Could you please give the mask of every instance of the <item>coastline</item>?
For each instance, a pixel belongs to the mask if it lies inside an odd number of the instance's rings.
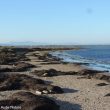
[[[31,76],[35,78],[38,78],[52,85],[54,85],[58,86],[62,88],[64,92],[63,94],[44,94],[42,95],[47,97],[47,96],[53,100],[60,106],[60,110],[95,110],[93,109],[100,110],[108,110],[110,107],[109,103],[110,101],[110,97],[105,97],[106,95],[110,93],[110,75],[106,75],[104,72],[93,70],[88,69],[83,66],[80,65],[82,64],[65,63],[61,61],[61,60],[50,55],[49,52],[53,51],[54,50],[44,49],[35,49],[34,47],[33,51],[29,52],[28,52],[24,55],[31,60],[23,61],[24,62],[29,63],[35,66],[35,67],[32,68],[32,66],[29,70],[22,72],[16,72],[19,74],[23,74]],[[16,91],[10,91],[0,92],[0,100],[7,98],[9,95],[13,94],[13,92],[17,92],[19,90],[14,90]],[[35,91],[30,91],[35,94],[36,94]],[[98,86],[98,84],[102,84],[102,86]],[[45,72],[44,70],[50,70]],[[10,72],[8,73],[12,73],[14,72]],[[39,77],[38,75],[39,73]]]
[[[61,110],[73,110],[71,109],[80,110],[94,110],[92,109],[101,110],[108,110],[110,106],[109,105],[108,101],[110,100],[109,97],[107,98],[104,97],[104,93],[105,95],[108,90],[109,93],[110,89],[110,85],[106,86],[103,86],[98,88],[96,85],[100,83],[105,83],[109,84],[108,79],[109,79],[110,81],[110,76],[107,75],[107,76],[107,80],[106,78],[103,79],[105,80],[102,80],[104,76],[105,78],[106,77],[106,75],[103,74],[105,73],[98,73],[91,78],[87,77],[90,75],[85,73],[83,74],[79,74],[63,76],[49,77],[45,77],[41,78],[44,79],[50,82],[54,82],[51,84],[59,85],[64,88],[65,93],[62,95],[48,95],[53,98],[54,96],[57,100],[57,103],[60,103],[61,107]],[[69,73],[67,72],[73,71],[77,72],[80,71],[80,72],[87,69],[79,64],[75,64],[67,63],[66,64],[60,61],[60,64],[51,64],[53,63],[52,61],[50,65],[46,64],[42,67],[40,68],[41,70],[44,69],[44,70],[47,69],[47,70],[52,68],[59,71],[63,71]],[[63,100],[65,102],[60,102],[59,100]],[[40,52],[43,54],[45,54],[45,52]],[[50,51],[46,51],[46,55],[48,52]],[[79,93],[76,92],[79,91]],[[81,108],[80,106],[81,104]],[[105,90],[102,90],[103,89]]]
[[[52,51],[46,51],[45,53],[45,50],[42,54],[44,55],[47,54],[47,56],[57,61],[57,63],[66,65],[67,66],[68,65],[73,66],[74,69],[71,69],[67,72],[72,72],[72,71],[77,73],[72,74],[74,75],[79,75],[83,76],[82,75],[86,77],[84,78],[93,78],[108,81],[106,82],[110,82],[110,75],[108,73],[110,72],[107,71],[97,70],[90,68],[86,66],[88,64],[86,63],[76,63],[66,62],[62,61],[62,59],[58,57],[54,56],[51,56],[53,55],[49,53]],[[54,64],[52,62],[49,64]],[[64,72],[64,69],[60,70],[62,71],[63,70]],[[64,48],[63,52],[65,50]]]
[[[91,48],[86,49],[82,50],[84,49],[74,50],[70,50],[58,51],[50,53],[52,54],[52,55],[62,59],[62,61],[70,63],[80,64],[86,66],[87,68],[101,71],[105,71],[108,72],[109,75],[110,69],[109,58],[106,50],[104,54],[103,50],[104,52],[103,48],[102,50],[99,49],[99,54],[97,53],[98,49],[97,52],[94,47],[91,46]],[[101,52],[103,53],[101,56]],[[97,47],[99,48],[99,46]],[[102,59],[101,57],[102,55]]]

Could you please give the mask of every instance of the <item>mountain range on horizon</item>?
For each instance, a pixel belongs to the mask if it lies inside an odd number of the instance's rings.
[[[30,41],[21,42],[17,42],[11,41],[13,42],[4,42],[2,43],[0,42],[1,47],[2,46],[30,46],[43,45],[49,45],[46,43],[42,43]]]
[[[11,42],[0,42],[0,46],[33,46],[46,45],[110,45],[110,44],[85,44],[71,43],[62,43],[58,44],[54,43],[56,44],[52,43],[45,43],[39,42],[29,41],[25,41],[21,42],[23,41],[18,42],[14,41],[9,41]]]

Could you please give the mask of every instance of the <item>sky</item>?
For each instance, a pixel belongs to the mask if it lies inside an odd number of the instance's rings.
[[[110,44],[110,0],[0,0],[0,42],[19,42],[32,41],[41,43],[56,44]]]

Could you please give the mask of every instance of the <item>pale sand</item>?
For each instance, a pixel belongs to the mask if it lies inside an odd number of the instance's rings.
[[[96,86],[96,84],[103,83],[108,83],[105,81],[94,79],[88,79],[80,78],[80,79],[78,78],[82,76],[71,76],[67,75],[69,76],[64,76],[48,77],[40,78],[50,82],[54,85],[60,86],[60,87],[64,88],[65,93],[63,94],[56,94],[48,95],[48,96],[53,98],[57,100],[55,101],[61,106],[61,110],[110,110],[110,97],[103,97],[108,93],[110,93],[110,85],[105,86],[101,87]],[[40,67],[36,68],[37,69],[48,69],[53,68],[57,70],[64,71],[76,71],[84,69],[83,67],[74,65],[72,64],[53,64],[41,65],[42,62],[36,62],[37,58],[35,57],[28,57],[31,59],[31,63],[36,65]],[[42,52],[39,54],[43,54]]]

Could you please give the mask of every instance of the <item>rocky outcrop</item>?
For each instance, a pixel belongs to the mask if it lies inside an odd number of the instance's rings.
[[[31,73],[38,76],[43,77],[50,77],[62,75],[79,75],[84,76],[84,77],[89,79],[93,78],[102,80],[106,80],[106,81],[110,82],[110,75],[105,74],[103,73],[107,71],[101,71],[86,69],[82,70],[77,72],[73,71],[68,72],[58,71],[54,69],[50,69],[48,70],[35,70],[32,72]]]
[[[77,73],[72,71],[73,72],[66,72],[58,71],[54,69],[50,69],[48,70],[36,70],[32,72],[33,74],[41,77],[50,77],[62,75],[73,75]]]
[[[10,74],[12,75],[7,74],[3,74],[1,75],[0,73],[1,78],[0,76],[0,91],[15,90],[26,90],[36,92],[38,94],[48,94],[53,93],[51,94],[58,93],[63,93],[63,91],[60,87],[47,84],[45,84],[45,83],[43,80],[39,79],[33,78],[30,76],[22,74]]]
[[[59,110],[59,106],[52,100],[48,98],[41,96],[35,95],[29,92],[19,92],[15,93],[6,100],[2,100],[0,101],[0,105],[1,109],[0,110],[4,110],[3,108],[7,107],[6,106],[10,108],[9,110],[16,110],[14,109],[23,110]]]
[[[46,53],[43,55],[37,55],[37,56],[39,60],[43,60],[45,62],[51,62],[56,61],[54,62],[59,62],[63,59],[60,58],[57,58],[57,57],[50,55],[52,54]]]
[[[12,69],[11,69],[7,67],[4,68],[0,67],[0,72],[12,72]]]
[[[110,75],[104,74],[104,72],[109,72],[107,71],[101,71],[93,70],[85,69],[83,70],[82,70],[78,72],[77,71],[77,75],[81,75],[85,76],[85,77],[90,79],[93,78],[102,80],[106,80],[106,81],[110,82]]]
[[[92,76],[98,73],[102,73],[106,71],[101,71],[89,69],[85,69],[80,71],[79,70],[78,74],[83,75],[91,75]]]
[[[32,68],[36,66],[28,63],[21,62],[16,64],[15,64],[13,68],[12,69],[13,72],[20,72],[28,70],[30,68]]]
[[[18,63],[13,64],[15,65],[10,65],[10,69],[9,67],[0,67],[0,72],[22,72],[26,71],[31,68],[35,67],[36,66],[28,63],[20,62]]]
[[[7,47],[0,47],[0,63],[1,65],[14,64],[15,62],[22,61],[26,61],[30,59],[26,58],[25,54],[31,50],[27,48],[21,48]]]

